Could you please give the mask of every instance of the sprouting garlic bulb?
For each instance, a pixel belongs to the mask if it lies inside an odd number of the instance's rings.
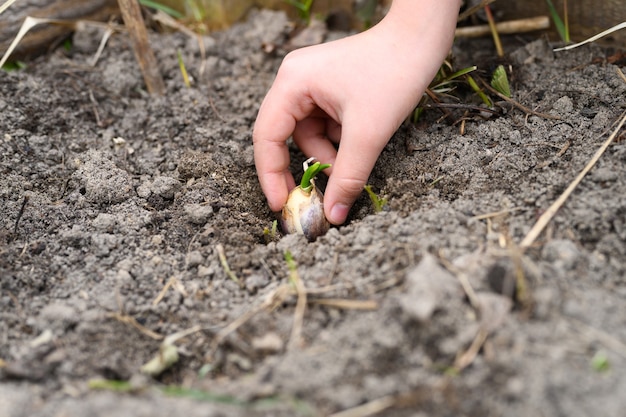
[[[286,233],[294,233],[303,234],[309,241],[313,241],[318,237],[323,235],[329,230],[330,225],[325,216],[323,205],[323,193],[317,189],[313,183],[310,188],[306,190],[298,186],[290,192],[287,202],[282,210],[281,226]]]

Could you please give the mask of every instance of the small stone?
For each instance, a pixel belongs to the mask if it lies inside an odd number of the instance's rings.
[[[406,293],[400,297],[400,304],[404,311],[411,317],[419,321],[425,321],[429,319],[436,309],[444,305],[450,297],[460,296],[461,289],[457,279],[448,271],[439,264],[435,257],[427,253],[423,257],[420,263],[414,268],[407,273],[406,285],[407,285]]]
[[[577,265],[581,255],[574,242],[564,239],[556,239],[548,242],[544,247],[542,253],[543,257],[548,261],[553,263],[566,270],[574,269]]]
[[[152,183],[150,187],[152,193],[156,194],[167,200],[173,200],[176,192],[181,188],[181,184],[177,179],[170,177],[162,176],[158,176]]]
[[[184,209],[189,221],[194,224],[200,225],[204,225],[211,218],[213,214],[213,210],[211,206],[207,204],[189,204],[184,207]]]
[[[197,266],[203,263],[204,259],[204,258],[200,252],[196,250],[189,252],[186,257],[186,260],[187,268],[192,268]]]
[[[252,346],[254,350],[264,353],[276,353],[282,351],[284,345],[283,341],[277,333],[273,332],[270,332],[260,337],[256,337],[252,339]]]

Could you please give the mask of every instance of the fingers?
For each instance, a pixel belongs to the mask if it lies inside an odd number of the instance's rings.
[[[306,156],[315,158],[322,163],[334,164],[337,152],[333,144],[327,136],[327,118],[319,118],[307,118],[302,121],[297,123],[293,136],[294,141],[297,146]]]
[[[279,211],[285,203],[289,192],[295,185],[293,177],[289,170],[289,153],[286,141],[295,129],[297,121],[302,119],[312,112],[316,107],[313,102],[302,87],[302,83],[288,71],[281,71],[278,75],[274,84],[266,96],[260,108],[253,132],[254,158],[260,184],[271,210]]]
[[[369,129],[365,124],[347,120],[343,127],[343,136],[325,192],[325,213],[328,220],[333,224],[339,225],[345,222],[350,208],[361,193],[366,183],[379,155],[393,132],[389,133],[384,130]]]

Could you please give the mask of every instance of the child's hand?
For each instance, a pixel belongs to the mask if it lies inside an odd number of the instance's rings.
[[[261,186],[273,211],[279,211],[286,201],[289,190],[295,186],[293,177],[289,170],[289,156],[286,140],[292,135],[296,144],[305,155],[333,165],[328,169],[329,179],[325,193],[325,215],[332,224],[340,224],[344,222],[352,205],[361,192],[378,157],[390,138],[417,103],[449,51],[458,12],[459,0],[430,0],[418,2],[407,0],[396,0],[386,18],[372,29],[357,35],[336,41],[301,49],[288,54],[281,65],[274,83],[261,106],[253,133],[255,161]]]

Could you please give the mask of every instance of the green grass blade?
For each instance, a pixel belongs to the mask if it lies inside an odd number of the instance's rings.
[[[185,16],[176,10],[152,0],[139,0],[139,3],[143,6],[162,11],[176,19],[181,19]]]
[[[499,92],[503,94],[508,97],[511,97],[511,93],[507,75],[505,69],[503,65],[499,65],[494,72],[492,78],[490,85]]]
[[[550,14],[561,39],[566,43],[569,43],[570,40],[569,31],[568,29],[559,15],[552,1],[550,0],[546,0],[549,10]]]
[[[467,81],[469,85],[472,89],[481,99],[486,106],[491,107],[493,106],[492,102],[488,96],[482,91],[474,79],[469,75],[467,75]]]

